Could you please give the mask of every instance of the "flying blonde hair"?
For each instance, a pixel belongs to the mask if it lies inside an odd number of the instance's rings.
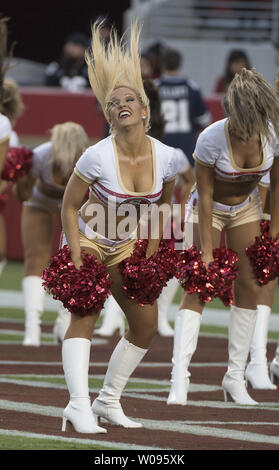
[[[235,135],[242,140],[246,141],[253,135],[257,133],[261,134],[269,140],[272,138],[271,123],[275,132],[279,138],[279,100],[275,90],[264,78],[263,76],[254,70],[248,70],[243,68],[240,73],[236,74],[229,86],[228,90],[223,102],[224,109],[229,118],[229,125]]]
[[[104,43],[100,35],[100,30],[103,24],[97,21],[92,25],[92,38],[91,49],[85,53],[85,57],[88,67],[88,73],[91,86],[93,91],[103,110],[106,119],[109,123],[109,112],[108,105],[111,94],[116,88],[123,87],[127,87],[133,90],[137,95],[141,104],[147,111],[147,117],[144,124],[146,133],[150,126],[150,116],[149,101],[146,95],[143,84],[140,65],[139,42],[141,29],[136,21],[132,23],[131,27],[129,48],[124,42],[125,33],[120,40],[118,39],[116,30],[112,28],[108,44]]]
[[[51,157],[51,165],[58,167],[64,177],[68,176],[72,172],[76,162],[89,145],[89,139],[83,127],[77,123],[71,122],[64,122],[66,123],[56,125],[50,130],[52,146]]]

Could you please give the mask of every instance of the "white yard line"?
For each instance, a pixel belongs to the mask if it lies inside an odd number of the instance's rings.
[[[221,409],[229,408],[232,409],[244,409],[248,410],[265,409],[279,411],[279,403],[275,402],[265,402],[255,406],[250,406],[238,405],[232,402],[211,401],[207,400],[202,401],[188,400],[186,405],[198,407],[205,407]],[[158,389],[154,390],[149,388],[125,389],[122,396],[150,401],[166,402],[166,397],[159,396],[153,394],[170,390],[168,386],[166,389]],[[66,385],[43,382],[4,378],[0,377],[0,383],[9,383],[17,385],[35,387],[67,390]],[[196,384],[190,384],[190,392],[195,392],[208,391],[208,388],[212,387],[211,391],[220,390],[220,386],[211,386]],[[99,388],[90,388],[89,393],[99,393]]]
[[[66,385],[62,384],[49,382],[41,380],[28,380],[17,378],[12,378],[12,374],[3,374],[0,378],[0,383],[9,383],[17,385],[35,387],[60,389],[67,390]],[[134,378],[129,380],[129,384],[137,383],[158,385],[162,385],[162,388],[142,387],[135,387],[133,388],[130,386],[124,390],[123,394],[130,393],[148,393],[169,392],[170,385],[170,381],[153,381],[149,379]],[[217,391],[221,389],[221,387],[216,385],[190,384],[190,392],[194,393],[197,392],[208,392]],[[89,393],[99,393],[99,388],[89,388]],[[100,379],[104,379],[104,375],[94,375],[94,378]],[[15,374],[18,376],[25,376],[32,377],[28,374]],[[64,377],[62,376],[51,376],[54,377]],[[45,377],[43,376],[33,376],[36,377]],[[47,377],[52,377],[48,375]]]
[[[248,410],[255,411],[255,409],[260,410],[270,410],[279,411],[279,402],[263,402],[258,405],[254,406],[242,405],[237,405],[236,403],[232,402],[211,401],[207,400],[201,401],[187,400],[187,405],[197,407],[205,407],[221,409],[243,409]],[[148,394],[138,393],[131,393],[128,391],[124,392],[126,397],[135,398],[150,401],[157,401],[166,402],[166,398],[164,397]],[[186,414],[187,407],[183,408]]]
[[[279,445],[279,436],[270,436],[257,433],[222,428],[222,429],[211,426],[210,427],[198,424],[188,424],[187,421],[177,421],[145,419],[138,417],[136,419],[140,420],[144,427],[151,430],[176,432],[182,434],[193,434],[199,436],[204,436],[221,438],[225,440],[232,440],[249,442],[271,444]],[[22,403],[5,400],[0,400],[0,409],[10,410],[46,416],[61,417],[63,412],[63,408],[37,405],[26,403]],[[270,423],[263,422],[262,425],[267,425]],[[225,421],[222,425],[226,425]],[[274,422],[272,422],[272,426],[274,426]]]

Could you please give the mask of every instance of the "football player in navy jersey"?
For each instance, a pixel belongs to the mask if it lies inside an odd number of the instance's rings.
[[[162,59],[163,63],[163,67],[162,76],[154,82],[159,88],[162,104],[162,110],[166,121],[164,143],[170,146],[181,148],[189,158],[193,167],[194,164],[192,155],[198,133],[211,123],[211,116],[203,99],[201,92],[196,83],[189,79],[179,76],[182,59],[181,54],[177,51],[169,48],[164,51]]]

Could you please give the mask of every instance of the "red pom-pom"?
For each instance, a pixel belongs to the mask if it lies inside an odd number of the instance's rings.
[[[33,153],[31,150],[24,147],[10,147],[5,161],[1,176],[1,179],[12,182],[16,182],[18,178],[25,176],[30,170],[32,167],[32,161]]]
[[[3,212],[6,206],[8,199],[8,194],[6,193],[2,193],[0,196],[0,215]]]
[[[199,293],[204,283],[206,271],[205,263],[202,262],[201,255],[201,251],[196,250],[195,246],[191,246],[189,249],[181,251],[178,255],[177,270],[176,277],[179,279],[180,283],[184,290],[191,294]]]
[[[269,228],[270,224],[269,221],[261,221],[261,235],[256,237],[255,236],[255,241],[250,247],[246,248],[246,253],[249,259],[254,271],[256,277],[260,285],[265,285],[270,281],[275,279],[279,274],[279,239],[270,237],[269,232]]]
[[[212,297],[208,301],[215,297],[219,297],[226,306],[231,305],[233,301],[233,297],[232,284],[238,273],[238,268],[236,264],[238,260],[238,255],[233,250],[222,247],[224,248],[213,249],[214,261],[209,264],[207,271],[207,278],[210,285],[208,287],[208,297]],[[207,284],[204,296],[207,297]]]
[[[119,265],[119,267],[123,280],[122,288],[130,299],[135,300],[139,305],[143,306],[147,304],[153,304],[155,300],[159,297],[163,288],[172,275],[173,263],[171,262],[169,266],[165,267],[164,262],[168,253],[173,250],[162,241],[159,248],[148,260],[145,256],[148,240],[138,240],[135,244],[134,250],[131,256],[122,261]]]
[[[53,298],[62,302],[65,308],[76,315],[83,316],[90,314],[92,310],[96,312],[100,311],[103,307],[105,301],[109,294],[109,290],[111,285],[108,274],[104,265],[100,264],[95,256],[90,254],[84,254],[83,259],[83,264],[79,271],[73,264],[69,247],[64,245],[51,259],[49,266],[43,271],[43,287],[52,294]]]
[[[177,270],[178,252],[174,249],[172,240],[161,240],[157,251],[151,256],[151,260],[155,262],[165,274],[167,281],[175,276]]]
[[[232,281],[236,278],[238,270],[236,264],[238,257],[236,253],[229,249],[224,248],[220,248],[213,250],[214,261],[209,264],[207,270],[205,264],[202,260],[201,255],[201,251],[196,250],[193,245],[191,248],[180,253],[177,265],[177,272],[176,276],[184,290],[191,294],[197,293],[202,302],[209,302],[214,298],[219,297],[225,305],[231,305],[233,300],[232,289]]]

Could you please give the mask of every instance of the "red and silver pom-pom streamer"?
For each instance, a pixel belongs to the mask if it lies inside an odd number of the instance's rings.
[[[181,251],[178,256],[176,277],[179,279],[181,285],[184,290],[191,294],[199,293],[203,286],[205,281],[206,271],[206,267],[201,258],[201,251],[197,250],[193,245],[189,249]]]
[[[145,256],[148,243],[148,240],[138,240],[135,244],[134,250],[131,256],[122,261],[119,265],[119,269],[121,273],[123,280],[122,288],[130,299],[135,300],[139,305],[143,306],[149,304],[153,304],[155,300],[159,297],[163,288],[167,284],[168,280],[174,276],[176,269],[177,256],[169,241],[163,240],[160,242],[158,250],[148,259]]]
[[[32,163],[33,151],[25,147],[10,147],[7,154],[4,165],[2,170],[1,179],[12,182],[16,182],[18,178],[26,176],[32,167]]]
[[[219,297],[226,306],[232,305],[233,301],[233,292],[232,288],[233,282],[236,278],[238,273],[238,268],[237,263],[239,259],[237,253],[230,249],[223,247],[222,248],[214,249],[213,252],[214,261],[209,264],[207,271],[207,275],[210,282],[213,286],[213,297]]]
[[[214,298],[219,297],[225,305],[231,305],[233,301],[232,284],[237,275],[238,271],[236,264],[238,260],[238,256],[233,250],[224,248],[213,249],[213,253],[214,261],[210,262],[207,269],[201,257],[201,252],[193,246],[179,254],[176,277],[179,279],[180,283],[184,290],[191,294],[198,294],[202,302],[209,302]]]
[[[83,264],[79,270],[75,267],[72,261],[69,246],[64,246],[51,258],[49,266],[43,271],[43,286],[56,300],[60,300],[69,311],[77,315],[82,316],[88,315],[93,311],[97,312],[101,310],[107,297],[108,297],[111,284],[108,273],[105,266],[99,263],[97,259],[94,255],[88,254],[83,254]]]
[[[248,257],[253,268],[256,277],[260,285],[265,285],[270,281],[275,279],[279,274],[279,238],[272,238],[269,234],[269,228],[270,224],[269,221],[263,220],[261,223],[261,235],[256,237],[254,243],[246,249],[246,254]]]
[[[178,252],[174,249],[173,240],[166,240],[162,239],[156,252],[151,256],[151,260],[155,262],[161,269],[164,273],[166,277],[167,281],[175,276],[177,270]]]

